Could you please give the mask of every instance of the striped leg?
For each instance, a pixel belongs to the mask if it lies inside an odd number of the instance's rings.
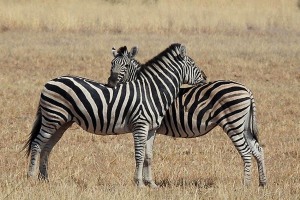
[[[236,134],[235,137],[231,136],[230,138],[232,141],[235,147],[239,153],[244,163],[244,185],[248,186],[250,184],[251,180],[251,176],[252,158],[252,153],[249,145],[248,144],[248,143],[244,137],[243,132]]]
[[[145,150],[147,135],[148,131],[148,127],[136,125],[135,130],[134,129],[133,134],[134,139],[135,155],[136,167],[134,179],[135,182],[138,187],[143,187],[145,186],[143,180],[143,165],[145,158]]]
[[[48,159],[51,152],[51,151],[55,145],[60,139],[65,131],[71,126],[73,122],[69,122],[65,124],[55,132],[42,150],[41,153],[40,158],[39,175],[39,179],[46,180],[48,180]]]
[[[153,145],[155,138],[156,132],[154,129],[153,131],[149,131],[147,138],[145,152],[145,157],[143,169],[144,178],[146,185],[148,185],[152,188],[156,188],[158,187],[153,180],[152,176],[152,172],[151,168],[153,153]]]
[[[251,176],[252,160],[251,162],[252,155],[250,151],[249,150],[246,154],[242,155],[242,158],[244,162],[244,184],[245,186],[249,186],[251,181]]]
[[[51,149],[49,148],[51,148],[49,144],[48,143],[42,151],[40,155],[40,160],[39,173],[38,178],[41,180],[48,180],[48,159]],[[48,142],[49,143],[51,140]],[[46,148],[47,150],[44,149]]]
[[[264,158],[264,154],[262,146],[261,148],[258,143],[255,143],[252,148],[252,153],[255,158],[257,162],[259,175],[259,186],[265,186],[267,182],[266,173]]]
[[[42,126],[40,131],[36,138],[33,141],[31,145],[31,157],[30,161],[28,175],[26,176],[30,177],[34,175],[34,172],[36,168],[37,163],[39,158],[43,157],[44,160],[45,158],[45,153],[41,154],[42,153],[45,146],[47,144],[51,137],[51,135],[49,132],[45,132],[43,129],[43,126]],[[40,160],[40,163],[44,163]],[[46,165],[45,163],[41,165]]]
[[[242,124],[238,124],[239,121],[236,121],[236,123],[226,123],[228,124],[224,130],[226,132],[233,143],[235,147],[239,153],[244,163],[244,185],[249,185],[251,181],[251,177],[252,157],[252,153],[250,144],[244,134],[248,134],[244,132],[245,128],[245,127],[243,123]]]
[[[28,178],[34,175],[35,167],[38,161],[38,160],[40,153],[40,149],[38,145],[34,143],[32,143],[32,141],[39,133],[41,129],[42,119],[41,110],[40,106],[37,111],[36,118],[31,131],[29,140],[27,142],[24,147],[24,148],[28,148],[27,150],[27,154],[28,156],[31,155],[30,157],[29,167],[27,175]]]
[[[30,149],[29,149],[31,156],[28,173],[28,177],[33,176],[35,171],[38,160],[40,157],[40,170],[39,177],[42,179],[47,179],[47,171],[48,155],[53,147],[52,143],[54,144],[58,141],[61,136],[56,137],[55,134],[57,131],[59,136],[61,134],[59,130],[65,130],[68,123],[64,121],[59,117],[52,114],[48,111],[39,108],[37,115],[38,116],[34,124],[33,131],[32,129],[30,140]],[[49,146],[45,149],[44,151],[45,146]],[[52,140],[52,135],[54,137]],[[48,144],[49,140],[51,142]]]
[[[259,146],[258,142],[256,140],[248,138],[242,138],[244,145],[238,146],[235,141],[234,144],[236,148],[240,154],[244,162],[244,185],[248,186],[250,184],[251,180],[251,175],[252,159],[251,161],[252,155],[253,155],[256,160],[258,166],[259,178],[259,185],[261,186],[265,186],[267,181],[266,176],[266,171],[265,167],[264,158],[263,148]]]
[[[37,164],[39,156],[40,158],[40,154],[41,150],[40,147],[37,143],[33,143],[30,148],[31,148],[30,156],[30,160],[29,167],[27,175],[28,178],[34,176],[36,166]]]

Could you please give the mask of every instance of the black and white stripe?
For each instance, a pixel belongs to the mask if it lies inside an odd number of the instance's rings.
[[[167,112],[157,133],[174,137],[183,138],[192,138],[204,135],[218,125],[226,132],[244,161],[244,183],[248,185],[250,181],[251,157],[252,154],[258,163],[259,179],[259,185],[266,185],[266,178],[263,149],[258,142],[258,134],[256,122],[256,111],[254,99],[251,91],[241,84],[233,81],[220,80],[201,85],[196,86],[189,88],[181,88],[178,97]],[[118,70],[115,69],[113,62],[111,72],[115,77],[110,76],[111,86],[114,86],[120,82],[132,81],[138,78],[142,66],[134,59],[128,60],[122,64],[118,63]],[[128,53],[119,48],[118,52],[126,57]]]
[[[197,84],[204,81],[203,77],[200,70],[186,54],[186,50],[184,46],[179,44],[173,44],[168,48],[145,64],[138,80],[119,85],[113,89],[94,81],[79,77],[67,76],[56,78],[46,83],[42,91],[36,119],[29,139],[26,145],[28,153],[31,157],[29,167],[28,176],[33,176],[35,167],[40,156],[39,177],[43,179],[47,179],[48,158],[51,150],[71,124],[75,122],[85,130],[91,133],[105,135],[111,134],[115,135],[129,132],[133,132],[135,151],[136,168],[135,179],[138,186],[144,186],[144,181],[152,187],[156,187],[151,174],[152,147],[156,130],[160,125],[163,117],[177,95],[181,84]],[[119,55],[115,55],[114,61],[119,59]]]

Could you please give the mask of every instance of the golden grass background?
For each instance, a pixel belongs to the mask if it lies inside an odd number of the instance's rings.
[[[85,32],[92,31],[124,33],[130,33],[134,32],[161,33],[177,32],[186,33],[213,32],[232,32],[236,30],[254,29],[260,31],[270,31],[280,29],[297,30],[300,24],[298,15],[299,11],[296,1],[270,0],[254,0],[250,1],[226,0],[203,0],[199,1],[195,0],[188,1],[176,0],[110,0],[103,1],[89,0],[85,1],[75,0],[65,0],[61,1],[53,0],[44,1],[34,0],[18,0],[6,1],[2,0],[0,3],[0,22],[2,30],[27,30],[60,31],[81,31]]]
[[[135,1],[109,0],[105,1],[53,0],[46,1],[30,0],[10,1],[0,0],[0,104],[1,108],[0,123],[0,199],[245,199],[300,199],[300,193],[300,126],[299,122],[300,116],[300,12],[299,1],[265,0],[240,1],[236,0],[192,1],[148,0]],[[133,141],[131,134],[116,136],[98,136],[87,133],[75,126],[68,130],[54,149],[51,156],[49,169],[50,183],[44,183],[26,179],[28,161],[20,151],[26,140],[34,119],[41,89],[45,83],[52,78],[67,74],[83,76],[103,82],[107,80],[112,57],[111,48],[126,45],[130,47],[137,44],[140,50],[137,59],[144,62],[151,58],[174,42],[186,44],[188,53],[206,73],[210,80],[229,79],[241,82],[252,90],[257,104],[260,135],[260,141],[264,146],[268,180],[268,186],[263,189],[258,187],[256,163],[253,167],[253,182],[248,189],[242,186],[243,170],[242,160],[227,137],[219,127],[206,136],[194,139],[175,139],[159,135],[155,141],[153,166],[156,182],[163,187],[158,190],[145,189],[137,190],[132,181],[134,169]]]

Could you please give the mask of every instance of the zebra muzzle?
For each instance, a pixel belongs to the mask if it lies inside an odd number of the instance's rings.
[[[110,77],[108,78],[108,82],[107,86],[110,87],[115,87],[117,85],[118,81],[118,74],[116,73],[112,73]]]

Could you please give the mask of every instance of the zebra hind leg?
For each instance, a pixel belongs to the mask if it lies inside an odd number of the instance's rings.
[[[41,152],[43,152],[43,149],[44,147],[50,139],[52,135],[47,132],[41,130],[43,130],[42,126],[39,132],[34,139],[33,137],[30,146],[30,155],[31,155],[29,164],[29,168],[27,176],[28,178],[34,176],[34,173],[39,160],[41,156]],[[41,159],[40,162],[41,164]]]
[[[40,155],[40,159],[39,174],[38,176],[40,180],[48,180],[48,161],[51,151],[55,145],[60,139],[65,131],[71,126],[73,122],[70,122],[66,123],[62,126],[54,133],[50,139],[46,144],[42,150]]]
[[[247,139],[243,133],[244,133],[243,126],[236,126],[239,128],[233,129],[231,127],[227,133],[229,137],[233,143],[235,147],[239,153],[243,161],[244,165],[244,185],[248,186],[250,184],[251,180],[251,176],[252,160],[252,153],[251,148],[248,143],[247,140]]]
[[[28,158],[30,155],[29,168],[27,174],[27,176],[28,178],[34,176],[35,169],[40,155],[41,149],[39,145],[39,143],[35,142],[36,138],[40,133],[42,122],[41,108],[39,106],[36,115],[35,121],[31,130],[30,135],[26,143],[23,148],[24,149],[26,149]]]
[[[38,159],[40,155],[41,150],[39,145],[37,144],[32,144],[30,148],[31,148],[30,155],[29,170],[28,168],[27,178],[29,178],[33,176],[34,176],[37,163],[38,163]]]
[[[266,173],[265,165],[264,156],[263,148],[261,147],[260,146],[257,141],[253,141],[252,149],[252,153],[254,157],[256,160],[258,168],[259,178],[259,186],[265,187],[263,186],[265,186],[267,182]]]
[[[245,142],[246,146],[245,147],[245,151],[240,150],[240,148],[236,146],[236,147],[241,155],[244,162],[244,183],[245,185],[249,185],[251,180],[251,170],[252,162],[251,163],[252,154],[255,159],[257,163],[259,176],[259,186],[265,186],[267,181],[266,176],[266,172],[264,159],[264,155],[263,148],[259,145],[258,141],[254,138],[249,137],[248,133],[246,130]]]
[[[245,186],[249,186],[251,181],[251,176],[252,160],[252,155],[250,151],[245,152],[247,153],[243,153],[241,157],[242,157],[244,164],[244,184]]]

